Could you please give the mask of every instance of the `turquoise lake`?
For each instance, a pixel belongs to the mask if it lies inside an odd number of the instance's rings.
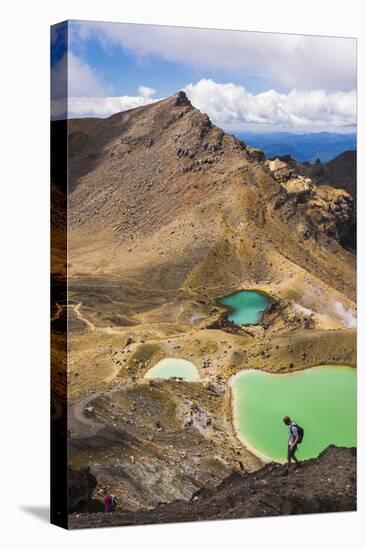
[[[269,298],[262,293],[255,291],[243,290],[219,299],[218,303],[225,306],[229,309],[228,319],[233,322],[239,325],[243,325],[258,324],[261,320],[264,312],[271,302]]]
[[[283,423],[282,418],[287,415],[305,429],[305,435],[297,454],[300,460],[315,457],[326,447],[331,444],[350,447],[357,444],[357,428],[356,413],[357,409],[356,368],[336,365],[324,365],[288,374],[271,374],[255,370],[242,371],[234,377],[232,383],[234,420],[236,429],[245,444],[260,456],[264,455],[272,459],[282,461],[286,458],[288,429]]]
[[[200,377],[199,372],[195,365],[189,361],[184,359],[176,358],[165,358],[161,360],[145,374],[145,378],[164,378],[179,377],[185,380],[191,381],[198,380]]]

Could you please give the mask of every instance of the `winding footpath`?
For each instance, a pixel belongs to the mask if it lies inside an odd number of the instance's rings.
[[[53,317],[51,317],[51,322],[59,319],[62,311],[66,308],[70,308],[75,314],[79,320],[86,324],[89,329],[93,332],[96,332],[108,334],[122,334],[123,330],[111,328],[110,326],[106,327],[96,327],[90,320],[83,316],[80,310],[81,306],[82,306],[82,302],[77,303],[76,305],[72,304],[60,305],[57,301],[56,303],[57,311]]]

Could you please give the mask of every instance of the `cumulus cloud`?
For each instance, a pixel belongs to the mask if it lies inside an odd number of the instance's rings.
[[[323,37],[285,34],[171,27],[115,23],[71,22],[69,29],[70,43],[95,39],[106,48],[117,45],[140,58],[159,57],[164,60],[201,68],[230,71],[242,76],[256,76],[286,88],[351,90],[356,87],[356,40],[349,38]]]
[[[71,96],[85,96],[100,97],[112,92],[112,87],[104,82],[100,74],[96,71],[82,59],[70,51],[61,58],[61,59],[52,70],[52,80],[53,86],[52,95],[53,99],[59,99],[65,96],[66,90],[65,84],[67,81],[67,93]]]
[[[100,97],[109,94],[113,91],[113,87],[105,82],[99,73],[95,70],[83,60],[72,52],[68,51],[52,69],[51,109],[52,113],[52,118],[64,118],[66,115],[67,96],[72,97],[76,96],[93,97]]]
[[[111,92],[112,91],[112,87],[104,82],[100,74],[84,61],[69,50],[68,57],[68,94],[71,96],[86,96],[99,97]]]
[[[260,125],[269,125],[293,128],[319,127],[319,129],[330,126],[337,127],[351,126],[356,124],[356,91],[344,92],[340,91],[330,92],[323,90],[292,90],[286,94],[280,93],[272,89],[255,95],[249,92],[242,86],[231,83],[219,84],[210,79],[201,79],[198,83],[186,85],[185,90],[193,105],[209,115],[213,122],[224,127],[234,127],[238,128],[245,123],[254,123]]]
[[[249,92],[242,86],[231,83],[217,83],[212,80],[202,79],[195,84],[188,84],[185,88],[187,95],[195,107],[208,114],[212,121],[217,125],[227,130],[245,130],[247,123],[259,129],[268,128],[284,128],[298,130],[307,130],[350,127],[356,124],[356,95],[355,91],[347,92],[329,92],[322,90],[292,90],[287,94],[280,93],[272,89],[258,94],[253,94]],[[68,111],[69,117],[91,116],[106,117],[118,112],[149,104],[160,99],[151,97],[157,92],[153,89],[142,85],[138,89],[138,95],[134,96],[125,95],[117,97],[109,96],[105,97],[75,96],[70,96],[68,100]],[[62,101],[55,102],[54,112],[63,110]],[[85,89],[73,83],[73,90],[77,91]]]
[[[150,95],[126,96],[114,97],[95,98],[91,97],[70,97],[68,100],[68,116],[72,118],[75,117],[107,117],[119,112],[124,111],[152,103],[157,100],[151,98]]]
[[[68,115],[70,118],[77,117],[107,117],[119,112],[128,110],[148,104],[158,100],[150,97],[156,93],[155,89],[142,85],[138,87],[138,96],[132,96],[127,95],[121,96],[94,97],[84,96],[70,96],[67,101],[68,105]],[[62,102],[55,105],[55,111],[61,112],[63,107]]]
[[[140,95],[141,96],[145,98],[149,98],[156,93],[156,90],[152,88],[145,86],[141,85],[140,87],[139,85],[138,91]]]

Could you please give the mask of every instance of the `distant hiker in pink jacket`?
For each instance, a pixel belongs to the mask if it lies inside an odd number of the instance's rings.
[[[111,496],[109,495],[105,495],[103,501],[104,499],[104,510],[106,513],[111,512]]]
[[[118,500],[116,496],[112,495],[105,495],[103,500],[104,502],[104,510],[106,513],[113,512],[118,502]]]

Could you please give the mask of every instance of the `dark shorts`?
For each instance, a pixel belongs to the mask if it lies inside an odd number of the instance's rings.
[[[295,454],[297,450],[297,445],[295,445],[291,450],[291,446],[289,445],[288,444],[287,459],[289,460],[294,457]]]

